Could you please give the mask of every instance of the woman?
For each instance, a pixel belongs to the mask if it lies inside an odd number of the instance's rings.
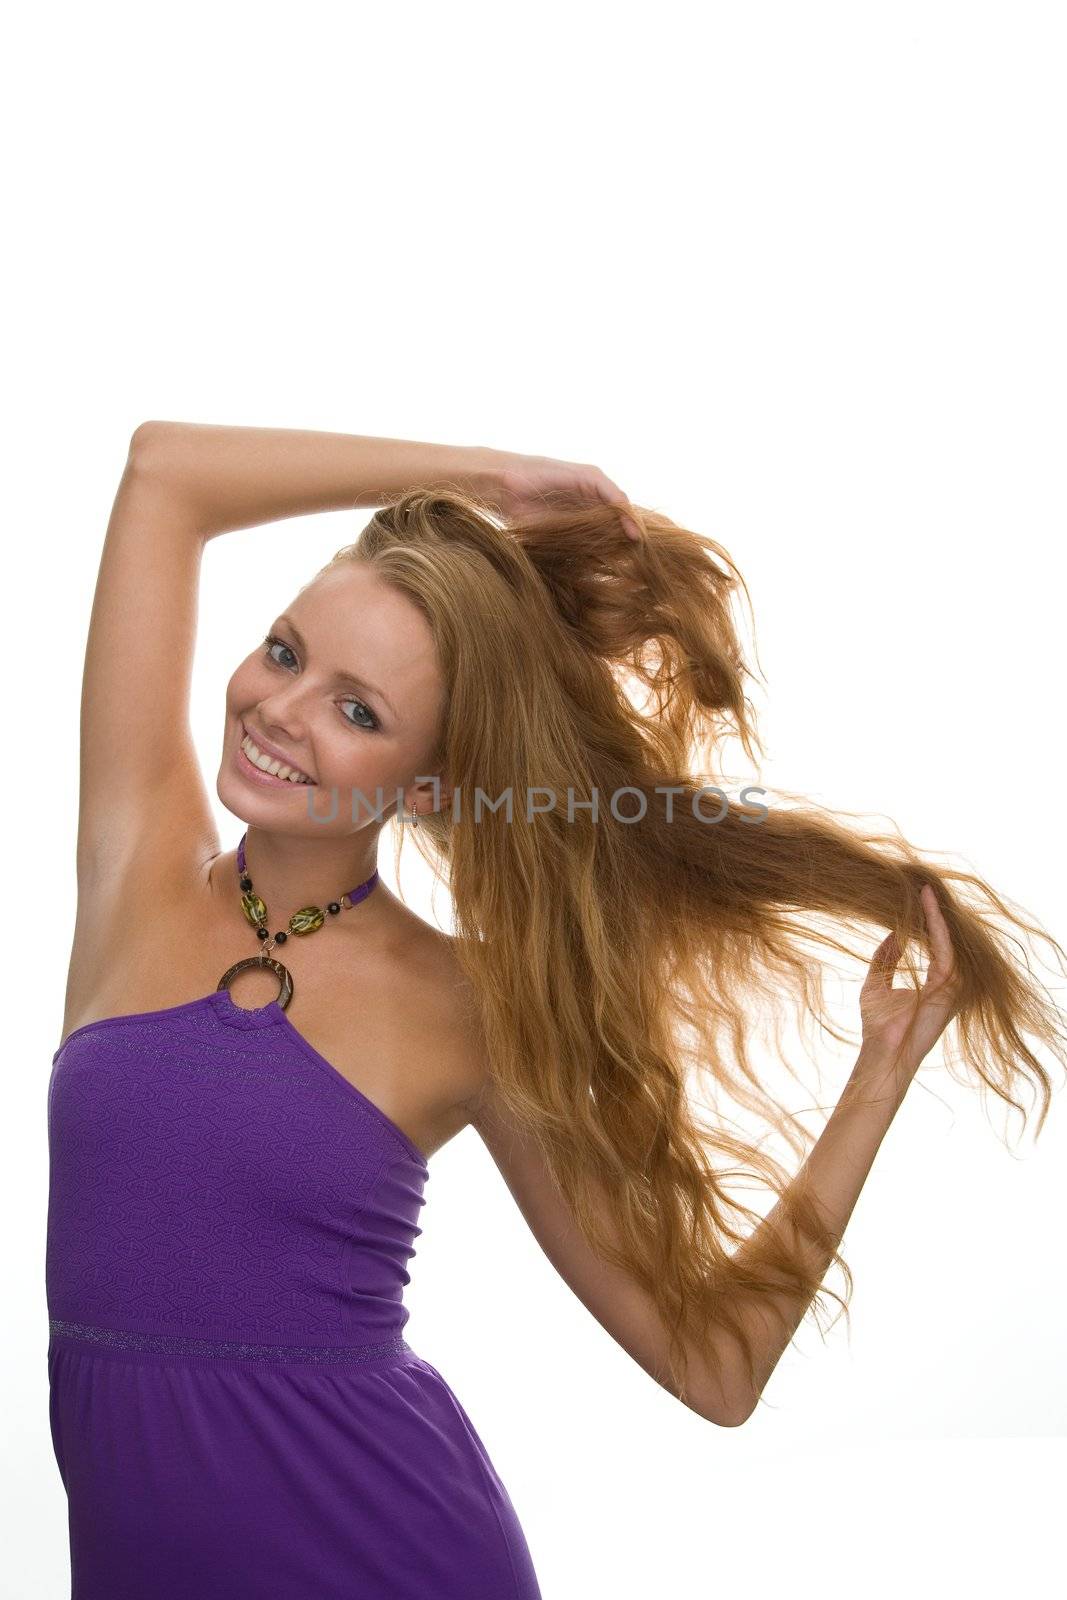
[[[597,469],[538,457],[315,432],[147,423],[136,430],[106,536],[89,632],[83,687],[77,917],[63,1027],[48,1096],[51,1163],[47,1270],[52,1438],[69,1501],[74,1599],[320,1600],[537,1597],[539,1584],[516,1512],[468,1416],[440,1373],[405,1342],[403,1297],[430,1158],[467,1124],[477,1128],[545,1252],[597,1319],[660,1384],[713,1424],[744,1423],[832,1262],[846,1268],[837,1247],[879,1144],[918,1067],[953,1017],[970,1070],[1010,1104],[1025,1080],[1048,1108],[1050,1077],[1024,1036],[1063,1059],[1061,1019],[995,917],[1035,934],[980,879],[928,865],[901,839],[865,837],[826,812],[710,798],[719,745],[730,733],[757,749],[730,600],[741,579],[719,545],[636,506]],[[188,698],[201,557],[208,541],[229,530],[352,505],[376,508],[367,525],[272,622],[229,681],[218,798],[245,825],[238,849],[222,852],[189,731]],[[839,951],[846,927],[885,929],[861,993],[862,1044],[843,1096],[796,1178],[724,1116],[700,1129],[685,1084],[693,1070],[806,1153],[811,1135],[767,1091],[745,1045],[749,1007],[792,997],[827,1028],[811,940]],[[376,877],[378,836],[391,815],[446,875],[456,911],[453,938],[418,919]],[[780,1197],[766,1220],[728,1194],[723,1158],[764,1180]]]

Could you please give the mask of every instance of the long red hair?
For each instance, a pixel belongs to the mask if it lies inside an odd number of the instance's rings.
[[[874,945],[893,930],[904,950],[896,978],[919,988],[926,927],[918,892],[931,883],[951,932],[960,981],[959,1009],[942,1041],[946,1064],[959,1081],[996,1096],[1040,1133],[1053,1089],[1048,1057],[1066,1066],[1064,1016],[1030,965],[1027,948],[1040,939],[1065,969],[1060,944],[975,874],[936,864],[905,840],[778,790],[770,799],[691,802],[700,787],[720,784],[724,745],[735,738],[752,762],[761,751],[734,609],[745,583],[721,545],[654,512],[632,507],[645,537],[629,541],[609,505],[552,505],[510,524],[457,485],[408,492],[378,509],[359,538],[333,558],[366,562],[421,609],[433,632],[449,696],[436,757],[464,808],[424,817],[411,837],[451,890],[458,953],[478,995],[493,1080],[507,1108],[532,1132],[593,1249],[627,1269],[654,1298],[671,1334],[671,1377],[684,1394],[686,1334],[708,1349],[715,1325],[729,1329],[756,1377],[747,1335],[724,1292],[737,1270],[732,1253],[762,1216],[727,1190],[732,1178],[784,1196],[793,1175],[765,1146],[771,1133],[802,1160],[815,1138],[762,1079],[752,1044],[770,1020],[777,1045],[787,1009],[846,1044],[825,1003],[827,956],[867,965]],[[818,1315],[825,1294],[847,1315],[854,1279],[841,1253],[826,1241],[844,1277],[845,1298],[808,1273],[783,1237],[743,1279],[749,1295],[791,1293]],[[818,1211],[797,1193],[790,1219],[815,1241],[826,1235]],[[511,789],[515,811],[473,810],[475,789],[495,800]],[[528,790],[555,795],[555,807],[525,819]],[[700,1086],[716,1112],[699,1121],[690,1089]],[[601,1195],[608,1193],[617,1245],[607,1238]],[[747,1123],[727,1117],[731,1101]]]

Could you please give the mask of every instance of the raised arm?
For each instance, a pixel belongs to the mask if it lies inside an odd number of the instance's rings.
[[[770,1238],[782,1238],[820,1280],[828,1269],[883,1140],[922,1061],[947,1026],[955,1011],[956,971],[949,930],[929,884],[921,892],[932,955],[921,993],[892,987],[893,972],[901,954],[892,934],[876,950],[861,995],[863,1039],[858,1058],[832,1115],[793,1183],[752,1236],[733,1254],[737,1268],[762,1265]],[[732,1296],[756,1351],[757,1381],[754,1389],[740,1374],[737,1352],[719,1352],[719,1363],[732,1373],[730,1407],[734,1420],[743,1422],[752,1414],[767,1383],[808,1307],[783,1291],[773,1302],[774,1324],[769,1326],[763,1314],[768,1302],[737,1287]],[[826,1236],[818,1244],[800,1232],[793,1220],[792,1197],[797,1193],[814,1201],[825,1225]],[[905,1049],[901,1047],[910,1023],[913,1031]]]
[[[820,1279],[829,1267],[833,1251],[802,1236],[790,1221],[792,1196],[803,1193],[815,1201],[836,1250],[879,1148],[919,1064],[950,1020],[953,1010],[953,959],[948,930],[931,889],[922,890],[934,956],[919,1000],[911,990],[892,989],[892,972],[898,955],[888,938],[877,951],[863,991],[864,1039],[856,1064],[835,1110],[789,1190],[733,1258],[739,1269],[761,1264],[771,1237],[782,1236]],[[532,1142],[505,1119],[489,1090],[469,1104],[471,1119],[497,1165],[541,1248],[572,1290],[611,1336],[660,1384],[678,1397],[667,1375],[667,1332],[649,1295],[623,1271],[600,1260],[589,1247]],[[783,1292],[772,1305],[776,1320],[769,1326],[767,1298],[746,1294],[739,1282],[730,1294],[754,1346],[758,1383],[751,1387],[739,1354],[721,1335],[711,1350],[686,1345],[691,1377],[687,1406],[718,1426],[740,1426],[747,1420],[808,1307]],[[898,1046],[915,1009],[921,1012],[906,1055]]]
[[[175,850],[183,851],[179,869],[212,853],[215,826],[188,729],[188,709],[202,554],[205,543],[222,532],[312,512],[374,504],[382,495],[440,478],[477,483],[496,453],[381,438],[298,430],[248,428],[150,421],[135,429],[106,533],[88,632],[81,701],[80,796],[77,860],[79,889],[103,891]]]
[[[177,867],[208,858],[216,847],[211,809],[195,759],[187,722],[202,553],[206,542],[228,531],[324,511],[371,506],[414,487],[453,485],[471,490],[506,514],[535,503],[546,488],[625,503],[625,494],[595,467],[497,450],[323,431],[146,421],[135,430],[105,537],[88,634],[82,692],[80,798],[77,862],[79,890],[108,891],[179,849],[186,852]]]
[[[323,431],[152,421],[141,424],[135,436],[156,480],[180,497],[201,537],[207,540],[225,532],[316,512],[373,506],[414,486],[451,482],[489,493],[510,456],[487,447],[468,447]]]

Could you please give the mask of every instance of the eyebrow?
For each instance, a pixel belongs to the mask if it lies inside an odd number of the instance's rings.
[[[349,684],[380,699],[399,720],[398,713],[384,692],[368,682],[351,673],[339,673],[337,676],[338,682]],[[292,634],[305,657],[309,654],[306,643],[297,626],[287,614],[282,614],[278,619],[278,626],[285,625]]]

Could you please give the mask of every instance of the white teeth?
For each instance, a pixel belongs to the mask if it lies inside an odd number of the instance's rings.
[[[308,783],[313,782],[307,775],[283,762],[269,756],[259,750],[250,737],[246,735],[241,744],[242,749],[252,763],[265,772],[296,783]]]

